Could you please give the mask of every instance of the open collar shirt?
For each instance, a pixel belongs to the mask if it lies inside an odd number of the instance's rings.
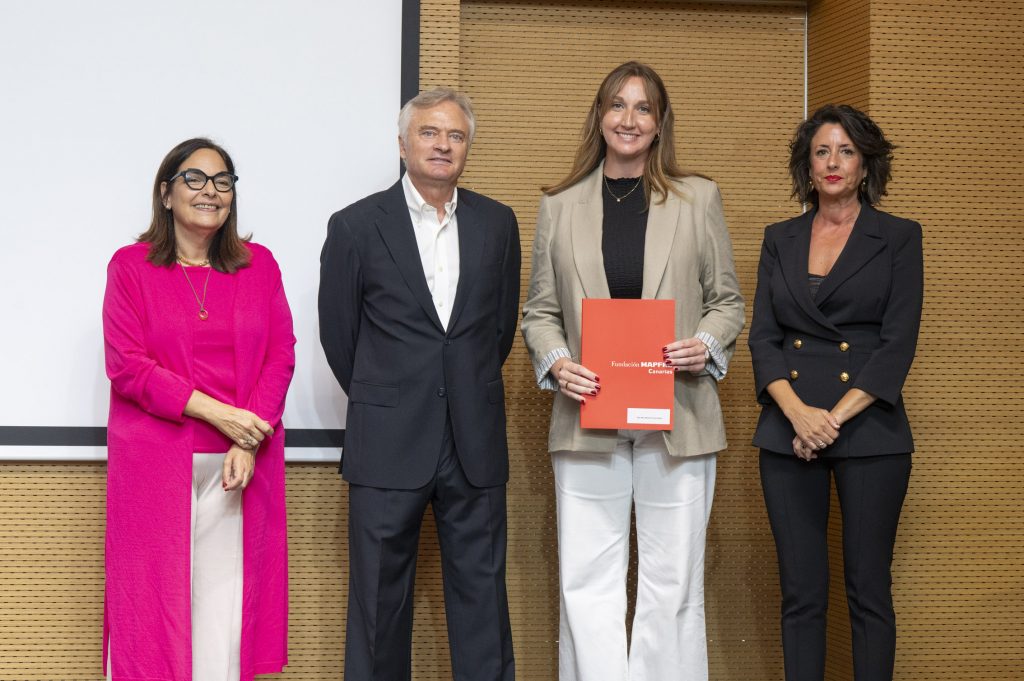
[[[444,217],[439,221],[436,209],[424,200],[406,173],[403,177],[402,184],[427,285],[432,297],[437,314],[443,326],[447,330],[458,282],[460,262],[457,215],[458,188],[454,189],[452,199],[444,204]]]

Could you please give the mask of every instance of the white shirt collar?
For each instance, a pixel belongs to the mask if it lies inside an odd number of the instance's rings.
[[[426,209],[435,210],[434,207],[427,203],[417,190],[406,172],[402,178],[402,183],[407,206],[410,211],[417,214],[421,213]],[[458,189],[456,186],[453,191],[452,199],[444,204],[445,213],[450,218],[455,212],[457,207],[458,193]]]

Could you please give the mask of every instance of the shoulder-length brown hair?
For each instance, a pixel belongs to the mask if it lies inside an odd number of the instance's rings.
[[[614,98],[630,78],[639,77],[643,82],[647,99],[655,115],[657,130],[645,163],[644,186],[646,205],[650,205],[652,193],[657,194],[659,203],[664,202],[669,192],[680,193],[671,181],[694,175],[683,170],[677,163],[675,151],[673,126],[674,116],[667,91],[661,78],[653,68],[640,62],[630,61],[617,67],[608,74],[599,87],[582,128],[580,141],[572,168],[568,176],[556,184],[542,187],[542,191],[550,195],[556,194],[574,185],[591,173],[606,156],[607,146],[601,131],[601,120],[613,104]]]
[[[223,148],[206,138],[193,138],[180,143],[165,156],[158,169],[153,186],[152,201],[152,218],[149,228],[138,237],[137,241],[151,244],[146,258],[155,265],[171,267],[177,262],[177,255],[173,214],[164,204],[165,197],[162,186],[181,170],[184,163],[193,153],[202,149],[211,149],[220,155],[230,173],[235,174],[235,168],[231,157]],[[240,237],[237,228],[237,183],[232,193],[229,213],[226,221],[213,237],[208,254],[211,267],[221,272],[232,273],[249,264],[251,256],[244,243],[251,239],[251,235]]]
[[[792,196],[802,203],[818,204],[818,195],[810,180],[811,142],[820,127],[826,124],[840,124],[861,155],[867,172],[864,180],[858,189],[859,197],[870,205],[876,205],[887,192],[887,184],[890,179],[894,145],[886,139],[881,129],[868,115],[851,106],[828,104],[820,108],[798,126],[790,147],[789,168],[793,185]]]

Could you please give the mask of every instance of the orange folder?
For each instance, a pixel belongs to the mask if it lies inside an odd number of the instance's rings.
[[[601,388],[597,396],[588,396],[581,408],[581,428],[671,430],[674,394],[674,370],[664,364],[662,347],[674,341],[674,301],[642,299],[583,299],[582,307],[581,363],[599,376]]]

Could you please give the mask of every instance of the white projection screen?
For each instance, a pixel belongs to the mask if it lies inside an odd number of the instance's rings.
[[[236,162],[240,230],[271,249],[280,264],[295,323],[297,364],[285,415],[289,460],[337,460],[341,449],[323,435],[343,435],[345,398],[329,370],[319,344],[316,308],[319,255],[331,213],[398,180],[396,121],[401,96],[403,1],[243,1],[40,0],[31,2],[0,2],[0,134],[3,140],[0,164],[0,296],[4,329],[0,335],[0,460],[103,460],[109,388],[103,365],[101,310],[106,266],[115,249],[131,242],[149,223],[152,182],[159,162],[174,145],[189,137],[206,136],[225,146]]]

